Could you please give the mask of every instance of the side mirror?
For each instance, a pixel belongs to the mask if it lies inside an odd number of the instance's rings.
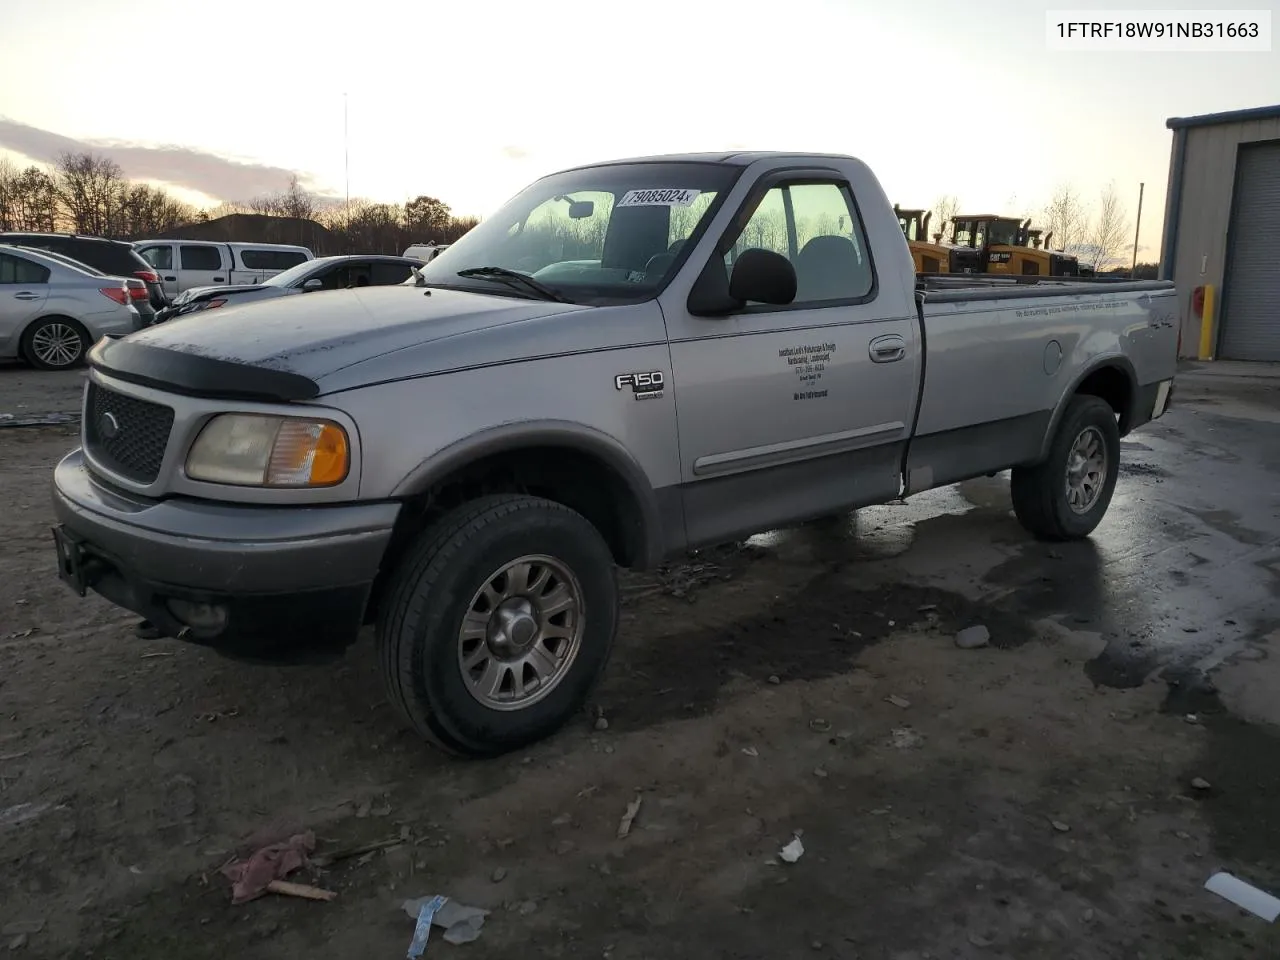
[[[721,316],[742,309],[748,301],[783,305],[791,303],[796,295],[797,283],[794,267],[786,257],[768,250],[753,248],[743,252],[736,260],[730,277],[721,258],[715,255],[706,265],[691,289],[687,304],[688,311],[694,316]]]
[[[323,288],[323,281],[318,278],[310,278],[303,284],[302,289],[305,292],[314,292]]]

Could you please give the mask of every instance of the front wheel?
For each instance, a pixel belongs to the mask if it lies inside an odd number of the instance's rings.
[[[585,518],[559,503],[528,496],[491,496],[455,509],[422,535],[397,569],[376,628],[383,676],[390,699],[412,728],[452,753],[493,757],[549,736],[582,708],[608,661],[618,621],[618,596],[614,560],[600,533]]]
[[[83,326],[75,320],[64,317],[48,317],[37,321],[28,328],[23,335],[21,346],[23,355],[35,368],[46,370],[69,369],[82,363],[90,342],[89,335]]]
[[[1108,509],[1118,476],[1120,451],[1120,438],[1115,414],[1109,404],[1097,397],[1081,394],[1069,402],[1051,443],[1048,457],[1036,466],[1014,468],[1011,474],[1011,492],[1015,514],[1025,529],[1041,539],[1061,541],[1085,538],[1097,527]]]

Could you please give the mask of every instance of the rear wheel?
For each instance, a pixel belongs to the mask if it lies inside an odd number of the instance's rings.
[[[89,344],[89,334],[79,322],[65,317],[47,317],[35,322],[24,332],[21,345],[23,355],[28,362],[39,369],[51,370],[72,368],[82,363]]]
[[[481,757],[502,754],[548,736],[581,709],[603,670],[612,646],[619,614],[614,560],[601,535],[584,517],[556,502],[525,496],[485,497],[452,511],[419,538],[395,573],[377,629],[383,675],[390,699],[413,729],[451,752]]]
[[[1011,494],[1016,515],[1026,529],[1042,539],[1063,541],[1087,537],[1100,523],[1108,508],[1118,476],[1120,449],[1119,432],[1115,414],[1109,404],[1097,397],[1082,394],[1070,400],[1052,440],[1048,457],[1036,466],[1014,468],[1011,475]]]

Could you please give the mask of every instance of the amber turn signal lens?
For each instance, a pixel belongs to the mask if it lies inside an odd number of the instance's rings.
[[[277,433],[265,479],[267,484],[273,486],[330,486],[341,482],[346,478],[349,468],[349,452],[346,434],[338,425],[327,422],[312,422],[286,419],[281,423]]]

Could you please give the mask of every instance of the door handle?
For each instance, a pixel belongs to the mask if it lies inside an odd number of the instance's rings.
[[[222,277],[214,277],[213,280],[214,283],[219,283],[224,282],[224,278]]]
[[[172,282],[176,282],[177,278],[176,276],[171,276],[167,275],[162,278],[166,281]]]
[[[30,301],[40,299],[40,295],[35,293],[23,291],[25,292],[20,292],[14,295],[14,298],[19,300]]]
[[[892,362],[903,359],[906,354],[906,345],[905,340],[901,335],[891,334],[873,339],[869,345],[869,353],[872,361],[878,363]]]

